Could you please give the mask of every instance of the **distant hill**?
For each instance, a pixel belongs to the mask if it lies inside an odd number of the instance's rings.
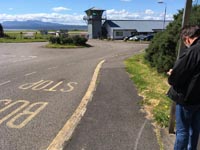
[[[87,30],[87,26],[81,25],[66,25],[55,23],[45,22],[33,20],[29,20],[27,21],[6,21],[2,23],[2,25],[5,31],[5,29],[26,29],[43,30],[57,30],[62,29],[67,30],[65,29],[70,30]]]

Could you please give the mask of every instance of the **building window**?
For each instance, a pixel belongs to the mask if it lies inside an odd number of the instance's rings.
[[[116,36],[123,36],[123,31],[116,31]]]
[[[135,35],[136,32],[131,32],[131,35]]]

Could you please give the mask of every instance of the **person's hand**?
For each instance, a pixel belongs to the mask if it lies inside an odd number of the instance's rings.
[[[173,70],[174,69],[170,69],[167,73],[168,75],[172,75],[171,74]]]

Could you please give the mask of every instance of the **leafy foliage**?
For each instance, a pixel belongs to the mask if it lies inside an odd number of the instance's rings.
[[[72,40],[74,45],[85,45],[87,41],[88,40],[84,37],[82,37],[78,35],[74,36],[73,35]]]
[[[0,37],[3,37],[4,36],[4,32],[3,27],[0,23]]]
[[[159,73],[160,71],[160,73],[168,71],[169,69],[173,67],[174,61],[176,60],[178,48],[179,48],[179,34],[181,27],[182,22],[183,10],[179,10],[179,12],[178,13],[174,15],[174,21],[170,23],[167,27],[165,31],[157,33],[147,49],[146,50],[145,59],[148,61],[151,66],[156,68]],[[200,6],[194,5],[196,6],[193,6],[191,15],[190,20],[190,24],[195,24],[200,25]]]
[[[76,46],[86,45],[87,39],[84,37],[82,37],[78,35],[74,36],[70,36],[66,37],[61,36],[59,37],[50,37],[49,42],[53,44],[59,44],[64,45],[69,44],[78,45]]]

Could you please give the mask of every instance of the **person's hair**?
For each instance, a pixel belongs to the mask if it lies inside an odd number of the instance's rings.
[[[185,37],[193,38],[198,37],[200,37],[200,27],[197,25],[188,25],[184,26],[181,30],[180,35],[181,39],[185,39]]]

